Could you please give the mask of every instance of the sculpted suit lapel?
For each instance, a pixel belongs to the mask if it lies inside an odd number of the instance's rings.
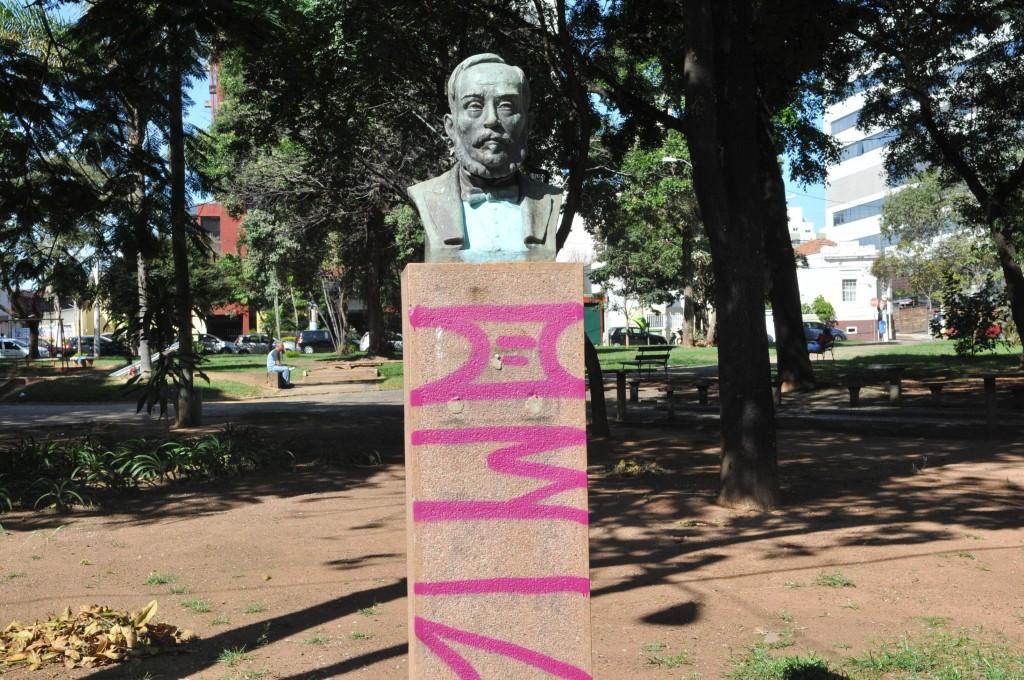
[[[460,252],[466,241],[465,224],[458,173],[460,168],[456,166],[441,175],[411,187],[409,192],[423,220],[427,238],[426,243],[427,261],[461,261]],[[527,248],[527,260],[551,260],[554,256],[554,232],[553,223],[557,219],[561,196],[560,190],[533,180],[526,175],[520,174],[520,186],[523,238]]]

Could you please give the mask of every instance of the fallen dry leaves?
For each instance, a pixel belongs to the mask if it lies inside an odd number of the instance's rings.
[[[24,664],[34,671],[46,663],[61,663],[67,668],[93,668],[137,657],[156,654],[178,646],[192,639],[195,634],[164,623],[151,623],[158,608],[155,600],[136,613],[97,605],[84,606],[74,615],[68,607],[59,616],[27,626],[13,622],[0,633],[0,662],[8,666]]]

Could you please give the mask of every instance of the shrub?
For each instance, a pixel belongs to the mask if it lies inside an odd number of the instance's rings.
[[[812,302],[810,306],[812,311],[819,319],[822,323],[829,324],[836,319],[836,313],[832,304],[825,299],[822,295],[818,295]]]
[[[268,446],[255,430],[228,424],[220,432],[183,440],[162,441],[135,439],[109,444],[93,436],[60,441],[40,442],[32,438],[24,439],[5,451],[0,451],[0,477],[5,478],[5,486],[0,489],[0,511],[18,504],[24,507],[40,508],[53,507],[64,512],[75,505],[85,505],[88,498],[101,494],[131,490],[143,483],[155,484],[183,478],[212,479],[240,474],[264,468],[288,468],[293,464],[293,454],[272,444]]]
[[[295,350],[287,349],[284,354],[286,358],[293,358],[300,357],[301,353]]]
[[[943,295],[945,318],[945,328],[937,319],[933,319],[931,326],[932,333],[937,337],[946,337],[955,341],[955,352],[961,356],[972,356],[981,351],[993,351],[999,341],[1006,342],[1001,337],[1003,324],[1007,320],[1006,296],[1004,291],[997,290],[992,276],[986,276],[981,286],[974,293],[964,290],[958,280],[951,274],[946,277],[943,287]]]

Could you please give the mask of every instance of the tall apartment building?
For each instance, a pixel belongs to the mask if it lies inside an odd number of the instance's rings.
[[[846,99],[827,108],[824,118],[825,132],[833,135],[842,145],[839,162],[829,168],[827,174],[824,240],[809,259],[810,268],[799,271],[802,301],[809,302],[820,294],[835,306],[839,323],[851,338],[866,339],[877,338],[880,309],[885,292],[880,289],[880,283],[871,273],[872,264],[887,244],[881,233],[881,210],[891,189],[884,167],[884,151],[893,134],[885,130],[860,131],[857,127],[859,113],[864,101],[863,91],[857,91]]]

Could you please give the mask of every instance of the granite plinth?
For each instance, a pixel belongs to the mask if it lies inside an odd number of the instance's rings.
[[[451,264],[409,264],[402,276],[408,541],[410,677],[419,680],[591,678],[582,283],[582,265],[552,263]]]

